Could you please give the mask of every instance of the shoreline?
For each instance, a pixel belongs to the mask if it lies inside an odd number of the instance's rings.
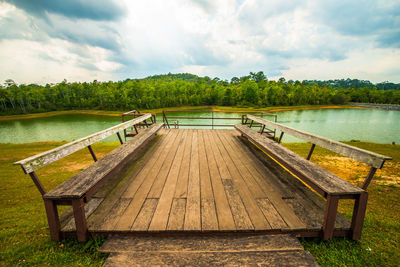
[[[140,111],[143,113],[153,113],[157,114],[162,113],[163,110],[168,111],[179,111],[202,110],[208,110],[216,112],[236,113],[239,112],[277,112],[281,111],[302,110],[329,109],[371,109],[367,107],[362,107],[347,105],[301,105],[299,106],[278,106],[258,108],[250,107],[238,107],[216,106],[193,106],[173,107],[153,109],[145,109]],[[68,110],[66,111],[52,111],[40,113],[36,113],[13,115],[6,115],[0,116],[0,121],[17,120],[25,119],[42,118],[56,116],[61,115],[76,114],[97,115],[101,116],[120,117],[123,113],[128,111],[116,111],[94,110]]]

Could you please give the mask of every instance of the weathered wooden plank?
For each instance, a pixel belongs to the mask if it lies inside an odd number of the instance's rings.
[[[180,166],[182,161],[183,152],[187,131],[183,131],[183,133],[179,142],[177,145],[178,149],[174,159],[173,160],[172,164],[168,168],[164,168],[164,172],[162,173],[160,172],[157,178],[153,184],[151,189],[147,197],[148,198],[160,198],[162,192],[165,184],[170,172],[172,171],[173,173],[173,179],[176,179],[179,173]],[[176,181],[173,181],[173,188],[172,195],[175,191]]]
[[[218,221],[220,231],[221,230],[235,230],[236,228],[232,213],[230,207],[222,181],[222,179],[218,167],[216,163],[216,158],[210,143],[210,138],[207,131],[203,136],[204,140],[206,155],[207,153],[207,158],[211,181],[214,194],[215,203]]]
[[[154,155],[158,155],[159,152],[162,148],[166,141],[167,137],[170,133],[169,130],[165,130],[161,129],[163,133],[161,134],[159,138],[155,140],[155,144],[148,150],[136,163],[139,165],[133,166],[125,174],[120,177],[120,181],[107,195],[105,199],[100,206],[88,219],[88,224],[89,230],[94,230],[102,228],[102,222],[104,218],[108,216],[115,204],[123,194],[129,186],[132,183],[138,180],[137,177],[141,172],[147,168],[150,168],[154,165],[148,166],[151,161],[155,158]],[[132,198],[126,198],[130,200]]]
[[[166,151],[170,152],[162,154],[160,159],[156,162],[155,166],[151,169],[146,178],[141,185],[133,197],[131,202],[124,213],[120,218],[116,226],[116,230],[130,230],[130,229],[140,210],[143,204],[154,181],[157,177],[158,173],[164,168],[170,168],[170,161],[174,158],[178,142],[180,141],[181,132],[174,133],[173,131],[170,132],[173,133],[171,140],[167,142]]]
[[[232,179],[223,179],[223,183],[227,198],[229,202],[236,227],[237,230],[254,230],[254,227],[250,219],[246,209],[243,203],[239,193],[237,189],[233,186],[233,182]]]
[[[204,131],[200,130],[198,131],[199,149],[199,158],[200,180],[201,208],[201,225],[203,231],[218,230],[218,221],[215,207],[214,194],[212,188],[206,153],[205,149],[204,138]]]
[[[137,137],[130,140],[123,146],[118,147],[104,157],[100,160],[94,163],[76,175],[44,195],[44,198],[49,199],[72,198],[80,198],[89,190],[99,182],[107,175],[113,172],[115,168],[121,164],[126,159],[135,151],[143,145],[153,135],[162,127],[162,124],[153,124],[142,135],[138,135]]]
[[[150,253],[146,252],[132,253],[112,253],[107,259],[103,266],[107,267],[112,266],[194,266],[192,265],[201,266],[283,266],[281,267],[290,266],[319,266],[308,251],[283,251],[281,252],[229,252],[225,253],[211,252],[207,253],[189,252],[168,252],[164,253],[154,252]]]
[[[132,198],[147,176],[153,169],[153,168],[167,152],[166,148],[167,148],[172,139],[176,137],[176,133],[169,130],[167,130],[168,132],[162,140],[162,142],[158,145],[156,150],[152,153],[152,157],[150,159],[143,168],[137,175],[132,175],[135,176],[131,183],[125,188],[125,192],[122,195],[122,197],[127,198]]]
[[[251,115],[247,115],[247,118],[254,121],[273,128],[314,144],[325,148],[335,152],[354,159],[368,164],[378,169],[382,168],[385,161],[393,158],[355,147],[333,140],[313,134],[299,130],[280,124],[261,118]]]
[[[132,227],[132,230],[139,231],[143,231],[148,230],[149,226],[151,222],[156,208],[158,203],[160,202],[158,201],[160,200],[152,198],[154,199],[146,199]]]
[[[326,193],[334,195],[337,194],[359,194],[365,191],[329,172],[317,165],[303,158],[291,151],[269,139],[262,136],[255,131],[243,125],[235,125],[235,128],[241,132],[247,137],[251,139],[255,144],[277,160],[287,168],[302,179],[307,178],[315,190],[321,192],[321,190]]]
[[[251,161],[258,162],[253,166],[258,173],[265,174],[264,180],[269,182],[268,188],[274,187],[274,192],[282,193],[282,199],[290,206],[290,210],[303,222],[305,223],[307,229],[321,229],[326,201],[312,191],[286,170],[284,169],[263,152],[257,148],[245,138],[239,138],[237,140],[232,138],[232,143],[237,143],[239,148],[241,148]],[[349,221],[340,214],[337,215],[337,227],[340,229],[349,229]],[[278,208],[274,200],[273,204],[280,213],[286,218],[283,212],[287,209]],[[271,199],[270,195],[267,196]]]
[[[95,229],[92,228],[91,230],[111,231],[115,229],[116,228],[114,228],[120,217],[124,212],[127,207],[130,203],[132,199],[124,198],[119,198],[114,204],[107,214],[108,215],[104,216],[102,221],[97,224]]]
[[[215,141],[221,143],[229,154],[234,164],[248,187],[252,193],[254,198],[262,198],[267,197],[265,193],[261,188],[259,184],[255,180],[253,174],[253,170],[246,168],[244,162],[247,160],[242,156],[245,155],[237,150],[233,149],[230,142],[226,138],[227,132],[222,130],[217,130],[216,134],[217,133],[219,140]]]
[[[252,172],[253,177],[265,193],[280,215],[288,225],[292,229],[303,229],[306,227],[302,221],[298,218],[292,208],[288,205],[285,202],[282,198],[290,194],[276,184],[277,177],[267,168],[265,168],[261,162],[247,151],[246,152],[246,148],[236,142],[231,133],[223,135],[228,139],[230,145],[235,149],[246,155],[246,157],[243,157],[243,161],[248,170]]]
[[[272,229],[258,206],[256,201],[253,197],[250,191],[231,158],[228,152],[221,143],[214,140],[219,140],[215,133],[211,133],[214,135],[214,139],[211,139],[211,144],[219,150],[222,157],[229,171],[234,183],[234,185],[238,190],[244,205],[250,218],[255,230],[261,230]]]
[[[194,131],[192,139],[192,145],[191,158],[189,172],[188,188],[186,208],[185,217],[184,230],[201,230],[201,218],[200,211],[201,213],[200,196],[200,188],[199,165],[199,158],[198,139],[198,135],[197,131]]]
[[[175,198],[186,198],[187,196],[187,189],[189,176],[189,172],[191,149],[192,144],[191,139],[192,141],[193,130],[184,130],[188,132],[187,136],[186,138],[191,141],[185,146],[185,148],[184,155],[179,174],[175,191]]]
[[[150,157],[153,157],[152,153],[157,153],[159,145],[163,143],[163,138],[168,133],[160,134],[159,130],[158,136],[145,145],[138,149],[121,170],[119,174],[114,176],[96,190],[92,197],[101,197],[106,198],[113,190],[117,186],[128,176],[133,179],[143,168]],[[145,131],[148,129],[142,129]]]
[[[183,159],[184,149],[186,145],[190,140],[185,138],[188,132],[184,130],[183,137],[184,144],[180,144],[167,178],[161,194],[160,198],[150,225],[149,227],[149,231],[161,231],[166,229],[168,221],[170,211],[175,191],[176,184],[181,164]],[[151,197],[151,194],[148,195]]]
[[[172,204],[168,222],[167,229],[167,230],[172,231],[184,230],[184,222],[186,206],[186,198],[174,198]]]
[[[112,237],[106,240],[98,252],[105,253],[113,253],[117,252],[124,253],[149,252],[226,252],[255,252],[268,251],[272,252],[285,251],[302,251],[303,248],[298,239],[291,235],[246,235],[203,235],[181,236],[170,236],[166,237],[154,236],[126,237]]]
[[[151,114],[145,114],[142,116],[117,125],[104,130],[82,138],[45,152],[39,154],[22,160],[14,163],[14,165],[21,165],[26,174],[34,171],[42,167],[60,159],[90,145],[129,127],[145,120],[151,117]]]
[[[270,224],[272,229],[286,229],[289,227],[288,226],[285,222],[272,204],[269,200],[270,199],[263,198],[265,199],[257,199],[257,202],[264,215],[267,219]]]

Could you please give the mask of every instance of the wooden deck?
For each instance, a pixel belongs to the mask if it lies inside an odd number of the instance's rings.
[[[201,130],[161,129],[157,139],[146,148],[146,153],[132,164],[125,172],[109,182],[94,195],[85,207],[88,220],[89,233],[96,235],[105,235],[121,233],[127,234],[192,232],[194,233],[237,232],[293,233],[299,236],[320,236],[322,223],[324,215],[325,201],[276,163],[258,151],[246,145],[240,138],[240,134],[234,130]],[[340,213],[336,220],[334,236],[344,236],[350,227],[349,223]],[[66,235],[74,233],[75,229],[73,218],[69,218],[67,211],[62,218],[62,233]]]

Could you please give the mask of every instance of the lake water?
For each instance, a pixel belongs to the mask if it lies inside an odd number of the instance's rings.
[[[393,141],[400,143],[400,111],[393,111],[369,109],[320,109],[318,110],[311,110],[285,111],[275,112],[278,116],[278,122],[294,128],[306,131],[339,141],[347,140],[357,140],[381,143],[390,143]],[[121,122],[121,118],[107,116],[76,114],[70,114],[43,118],[27,119],[8,121],[0,121],[0,143],[22,143],[44,141],[69,141],[80,138],[115,125]],[[239,113],[205,112],[168,112],[167,116],[216,117],[228,117],[232,118],[242,116]],[[170,118],[169,123],[179,120],[179,124],[211,124],[212,120],[175,119]],[[214,125],[219,124],[235,124],[240,123],[240,120],[214,120]],[[287,135],[283,139],[284,142],[294,142],[299,141]],[[116,136],[105,139],[105,141],[117,141]],[[157,121],[162,121],[161,117],[157,116]],[[205,128],[196,126],[190,128]]]

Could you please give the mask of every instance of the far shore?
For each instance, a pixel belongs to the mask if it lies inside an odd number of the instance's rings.
[[[172,107],[153,109],[144,109],[139,111],[142,113],[154,113],[158,114],[163,112],[161,111],[179,111],[202,110],[208,110],[218,112],[276,112],[280,111],[301,110],[324,109],[369,109],[365,107],[359,107],[348,105],[301,105],[299,106],[286,106],[256,107],[245,107],[211,106],[192,106]],[[110,116],[119,117],[123,113],[128,111],[116,111],[94,110],[68,110],[66,111],[53,111],[41,113],[37,113],[14,115],[10,115],[0,116],[0,121],[27,119],[50,117],[59,115],[72,114],[84,114],[93,115]]]

